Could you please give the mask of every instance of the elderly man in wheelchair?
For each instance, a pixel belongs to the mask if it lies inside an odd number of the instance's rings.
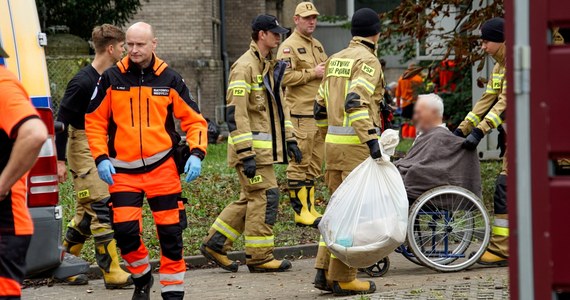
[[[442,120],[444,108],[442,99],[435,94],[419,95],[414,112],[414,122],[419,133],[407,155],[395,163],[402,176],[410,204],[410,210],[408,222],[407,242],[396,250],[412,262],[442,272],[451,272],[464,270],[474,264],[484,252],[490,237],[490,220],[486,210],[481,201],[481,181],[479,161],[476,151],[470,151],[460,148],[463,140],[449,131]],[[388,269],[390,261],[386,258],[369,268],[361,270],[372,276],[382,276]]]

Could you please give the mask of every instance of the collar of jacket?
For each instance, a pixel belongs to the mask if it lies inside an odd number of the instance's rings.
[[[505,47],[506,49],[505,43],[502,43],[500,47],[493,57],[494,60],[502,66],[506,65],[505,64]]]
[[[311,36],[307,36],[303,34],[299,31],[296,29],[294,30],[292,35],[296,35],[300,37],[310,43],[314,42],[313,41],[313,37]]]
[[[273,54],[271,50],[269,52],[268,56],[264,58],[265,57],[262,57],[259,49],[256,42],[252,40],[250,44],[250,50],[253,54],[260,62],[264,63],[273,61]]]
[[[149,66],[144,69],[145,73],[153,72],[158,77],[166,68],[168,66],[164,61],[157,57],[155,53],[153,53],[153,57]],[[116,63],[121,73],[126,73],[129,69],[137,72],[141,69],[135,64],[131,62],[131,61],[128,55],[121,60]]]
[[[371,41],[365,38],[356,36],[354,37],[353,37],[350,43],[351,47],[352,46],[360,45],[363,46],[370,52],[376,56],[376,45]]]

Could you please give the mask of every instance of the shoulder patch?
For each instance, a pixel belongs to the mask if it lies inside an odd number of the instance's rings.
[[[263,76],[261,75],[256,75],[256,79],[257,83],[262,83],[263,81]]]
[[[367,74],[371,76],[374,76],[375,72],[375,70],[374,68],[370,66],[365,63],[364,63],[362,67],[362,71]]]
[[[353,59],[334,58],[328,63],[326,76],[341,77],[350,78],[350,77],[352,73],[352,68],[354,61]]]
[[[284,54],[289,54],[291,51],[291,49],[289,48],[284,48],[283,51]]]
[[[241,97],[245,96],[246,92],[245,88],[234,88],[233,91],[233,95],[235,96],[239,96]]]
[[[302,48],[298,48],[297,51],[301,54],[306,54],[307,53],[305,48],[303,46]]]
[[[316,48],[320,51],[318,52],[323,53],[324,51],[322,47],[320,46],[316,46]]]

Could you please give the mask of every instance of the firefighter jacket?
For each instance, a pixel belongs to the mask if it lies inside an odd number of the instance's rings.
[[[366,142],[378,138],[381,124],[380,115],[380,103],[383,98],[384,90],[384,81],[382,69],[376,54],[375,45],[370,41],[361,37],[354,37],[347,48],[331,56],[328,61],[325,72],[325,76],[319,88],[314,107],[314,114],[321,132],[326,132],[325,145],[326,166],[328,170],[343,170],[350,171],[369,156],[369,150]]]
[[[287,103],[291,111],[291,116],[313,116],[313,111],[314,101],[321,79],[316,77],[314,68],[327,60],[327,56],[321,43],[315,38],[306,36],[295,30],[292,35],[283,42],[277,54],[277,59],[282,60],[287,63],[287,68],[282,83],[286,88],[285,94]]]
[[[187,133],[186,140],[190,148],[191,153],[203,158],[206,152],[207,142],[207,124],[200,112],[181,76],[172,69],[163,61],[153,54],[153,59],[149,67],[141,69],[130,61],[128,56],[104,72],[98,83],[86,115],[86,132],[92,154],[97,164],[106,158],[110,160],[118,173],[145,173],[157,167],[172,156],[174,147],[178,145],[180,137],[176,130],[173,116],[179,119],[182,130]]]
[[[228,164],[233,167],[240,163],[245,158],[254,157],[258,165],[270,165],[276,163],[287,163],[286,152],[286,142],[295,140],[292,135],[293,125],[289,119],[290,115],[282,97],[281,83],[286,66],[284,62],[272,61],[271,52],[267,58],[262,57],[256,43],[252,41],[249,50],[242,55],[231,67],[227,95],[227,103],[226,116],[230,135],[228,139]]]
[[[480,128],[485,135],[494,128],[496,128],[504,122],[507,102],[506,97],[506,93],[507,84],[506,80],[505,47],[503,44],[493,58],[496,62],[492,72],[492,76],[488,82],[485,92],[471,110],[459,127],[462,131],[464,135],[468,135],[474,127]]]

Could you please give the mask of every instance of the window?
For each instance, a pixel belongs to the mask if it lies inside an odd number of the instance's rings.
[[[314,0],[313,2],[318,9],[321,15],[330,16],[351,16],[355,10],[366,7],[371,8],[379,13],[388,11],[394,8],[401,3],[402,0]]]

